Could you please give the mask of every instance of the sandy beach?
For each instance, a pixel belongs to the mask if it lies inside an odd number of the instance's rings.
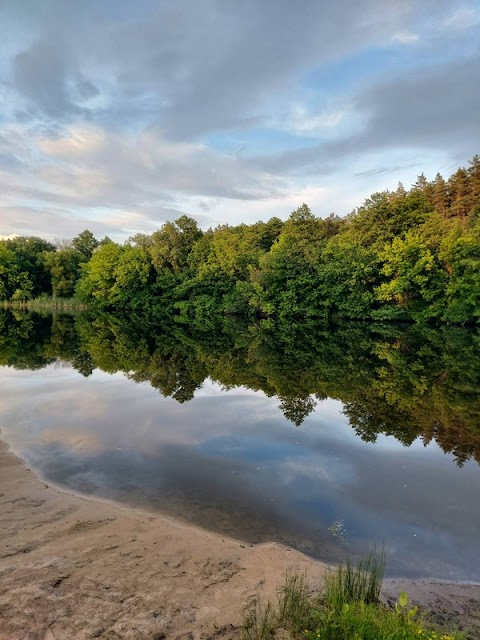
[[[134,639],[206,640],[216,638],[238,638],[245,612],[257,598],[273,600],[287,570],[306,571],[312,585],[320,585],[326,566],[298,552],[274,543],[252,546],[148,512],[73,495],[45,484],[0,442],[0,640],[78,640],[100,638],[107,640]],[[435,582],[390,580],[385,583],[384,599],[391,602],[405,589],[414,601],[432,609],[436,621],[448,621],[480,631],[480,585],[451,584]]]

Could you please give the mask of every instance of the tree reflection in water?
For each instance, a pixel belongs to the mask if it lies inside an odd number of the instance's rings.
[[[0,311],[0,364],[22,369],[38,369],[56,361],[68,363],[83,376],[89,376],[96,367],[110,373],[122,371],[134,382],[148,382],[162,394],[183,403],[192,400],[206,378],[210,378],[227,389],[241,385],[279,399],[279,408],[287,419],[298,427],[315,408],[317,402],[328,397],[340,400],[351,425],[362,441],[374,442],[379,434],[392,435],[407,447],[420,437],[425,444],[434,439],[445,453],[452,453],[459,467],[471,457],[480,462],[480,334],[476,329],[442,326],[348,323],[331,326],[305,321],[293,325],[267,320],[247,325],[233,318],[226,318],[203,331],[178,325],[173,317],[158,324],[144,318],[124,318],[106,315],[92,317],[88,313],[44,315],[5,311]]]

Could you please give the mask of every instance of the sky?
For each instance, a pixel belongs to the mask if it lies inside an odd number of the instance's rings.
[[[400,180],[408,188],[423,171],[431,180],[439,170],[446,178],[480,150],[480,0],[298,0],[181,0],[0,0],[0,235],[37,235],[51,240],[71,238],[86,228],[121,242],[137,232],[149,233],[185,213],[195,218],[203,229],[220,224],[250,223],[276,216],[284,219],[305,201],[316,215],[347,214],[373,192],[395,188]]]

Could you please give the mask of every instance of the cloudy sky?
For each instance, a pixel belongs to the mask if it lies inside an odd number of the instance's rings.
[[[408,187],[423,170],[432,179],[438,170],[446,176],[480,151],[480,0],[299,0],[87,0],[0,0],[0,234],[40,235],[50,239],[72,237],[87,226],[99,237],[106,234],[120,241],[137,232],[149,232],[184,213],[194,216],[203,228],[222,223],[251,222],[276,215],[283,218],[305,201],[317,215],[346,214],[373,191],[395,187],[400,179]]]

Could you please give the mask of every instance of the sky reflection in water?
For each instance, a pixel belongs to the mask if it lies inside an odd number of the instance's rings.
[[[392,437],[380,435],[375,445],[358,439],[342,412],[342,403],[328,399],[320,403],[300,428],[295,428],[278,410],[278,399],[240,387],[226,392],[208,380],[197,393],[194,401],[183,404],[162,396],[147,384],[136,384],[121,374],[109,375],[98,370],[86,380],[70,368],[53,365],[36,372],[0,368],[2,437],[47,480],[76,491],[162,511],[251,543],[274,539],[286,543],[327,561],[337,561],[384,543],[388,552],[389,574],[477,580],[480,567],[478,498],[480,486],[479,464],[470,460],[461,469],[433,443],[426,447],[418,441],[407,449]]]

